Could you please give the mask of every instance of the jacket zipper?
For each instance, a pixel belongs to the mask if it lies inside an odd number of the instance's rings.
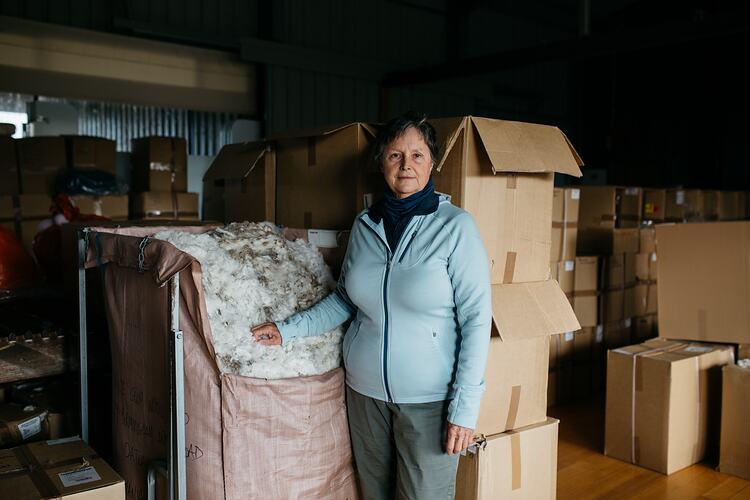
[[[409,241],[405,247],[398,261],[399,265],[401,263],[406,253],[417,234],[417,233],[416,229],[412,234]]]
[[[388,365],[387,361],[388,357],[387,355],[388,349],[388,313],[387,290],[389,276],[391,263],[391,255],[389,251],[387,257],[386,270],[383,285],[383,302],[385,315],[384,324],[384,338],[383,361],[383,374],[386,397],[388,402],[392,402],[391,394],[388,379]]]

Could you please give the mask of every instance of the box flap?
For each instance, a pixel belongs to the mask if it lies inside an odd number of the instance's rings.
[[[439,157],[435,168],[437,172],[440,172],[458,139],[464,131],[466,125],[467,117],[458,117],[454,118],[443,118],[430,121],[436,131],[437,139],[444,138],[439,145]]]
[[[579,167],[583,164],[578,154],[560,129],[553,126],[475,117],[470,118],[479,135],[483,146],[492,164],[493,173],[504,172],[558,172],[578,177],[582,175]]]
[[[500,336],[504,341],[509,341],[579,330],[580,325],[568,300],[556,281],[552,280],[526,283],[492,285],[493,333]]]
[[[274,140],[298,138],[328,135],[340,131],[349,127],[360,127],[373,136],[376,134],[375,125],[362,122],[353,122],[349,123],[341,124],[305,129],[301,129],[273,134],[270,135],[265,139],[270,140]]]
[[[270,148],[270,145],[264,142],[246,142],[226,145],[222,148],[204,175],[203,181],[208,181],[223,178],[230,178],[237,179],[246,177],[255,167],[261,159]]]

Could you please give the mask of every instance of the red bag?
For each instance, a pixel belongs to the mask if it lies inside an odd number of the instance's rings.
[[[28,287],[32,285],[36,282],[38,275],[35,262],[32,257],[26,250],[13,232],[6,227],[0,226],[0,289],[14,289]]]

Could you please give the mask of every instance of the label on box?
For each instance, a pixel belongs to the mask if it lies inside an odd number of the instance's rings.
[[[707,347],[691,345],[686,348],[685,347],[685,352],[696,353],[707,353],[713,351],[713,347]]]
[[[41,424],[47,413],[43,413],[30,419],[20,423],[17,426],[23,441],[41,432]]]
[[[630,318],[628,318],[624,320],[624,327],[626,328],[630,328],[632,323],[632,319]]]
[[[576,189],[571,189],[571,198],[572,200],[576,200],[580,199],[580,189]]]
[[[572,332],[565,332],[564,335],[564,340],[565,342],[569,342],[574,340],[574,333]]]
[[[308,230],[308,240],[310,244],[320,248],[337,248],[338,246],[337,238],[338,232],[334,230]]]
[[[574,271],[574,261],[570,260],[564,262],[564,269],[567,273],[568,272]]]
[[[66,489],[74,486],[102,480],[101,478],[93,466],[89,466],[83,468],[68,472],[59,473],[58,476],[61,482]]]
[[[681,190],[677,190],[679,191],[676,191],[675,200],[676,204],[680,205],[684,204],[685,196],[685,192]]]
[[[637,196],[639,193],[639,188],[635,187],[625,188],[625,195],[630,196]]]
[[[656,252],[652,252],[651,255],[651,260],[652,262],[656,262],[657,258],[657,256]]]
[[[603,327],[599,324],[596,328],[595,341],[597,343],[602,343],[603,341]]]

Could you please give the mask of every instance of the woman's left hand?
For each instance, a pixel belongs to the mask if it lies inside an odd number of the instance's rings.
[[[447,454],[451,455],[462,452],[472,444],[474,436],[474,429],[459,426],[448,422],[445,449]]]

